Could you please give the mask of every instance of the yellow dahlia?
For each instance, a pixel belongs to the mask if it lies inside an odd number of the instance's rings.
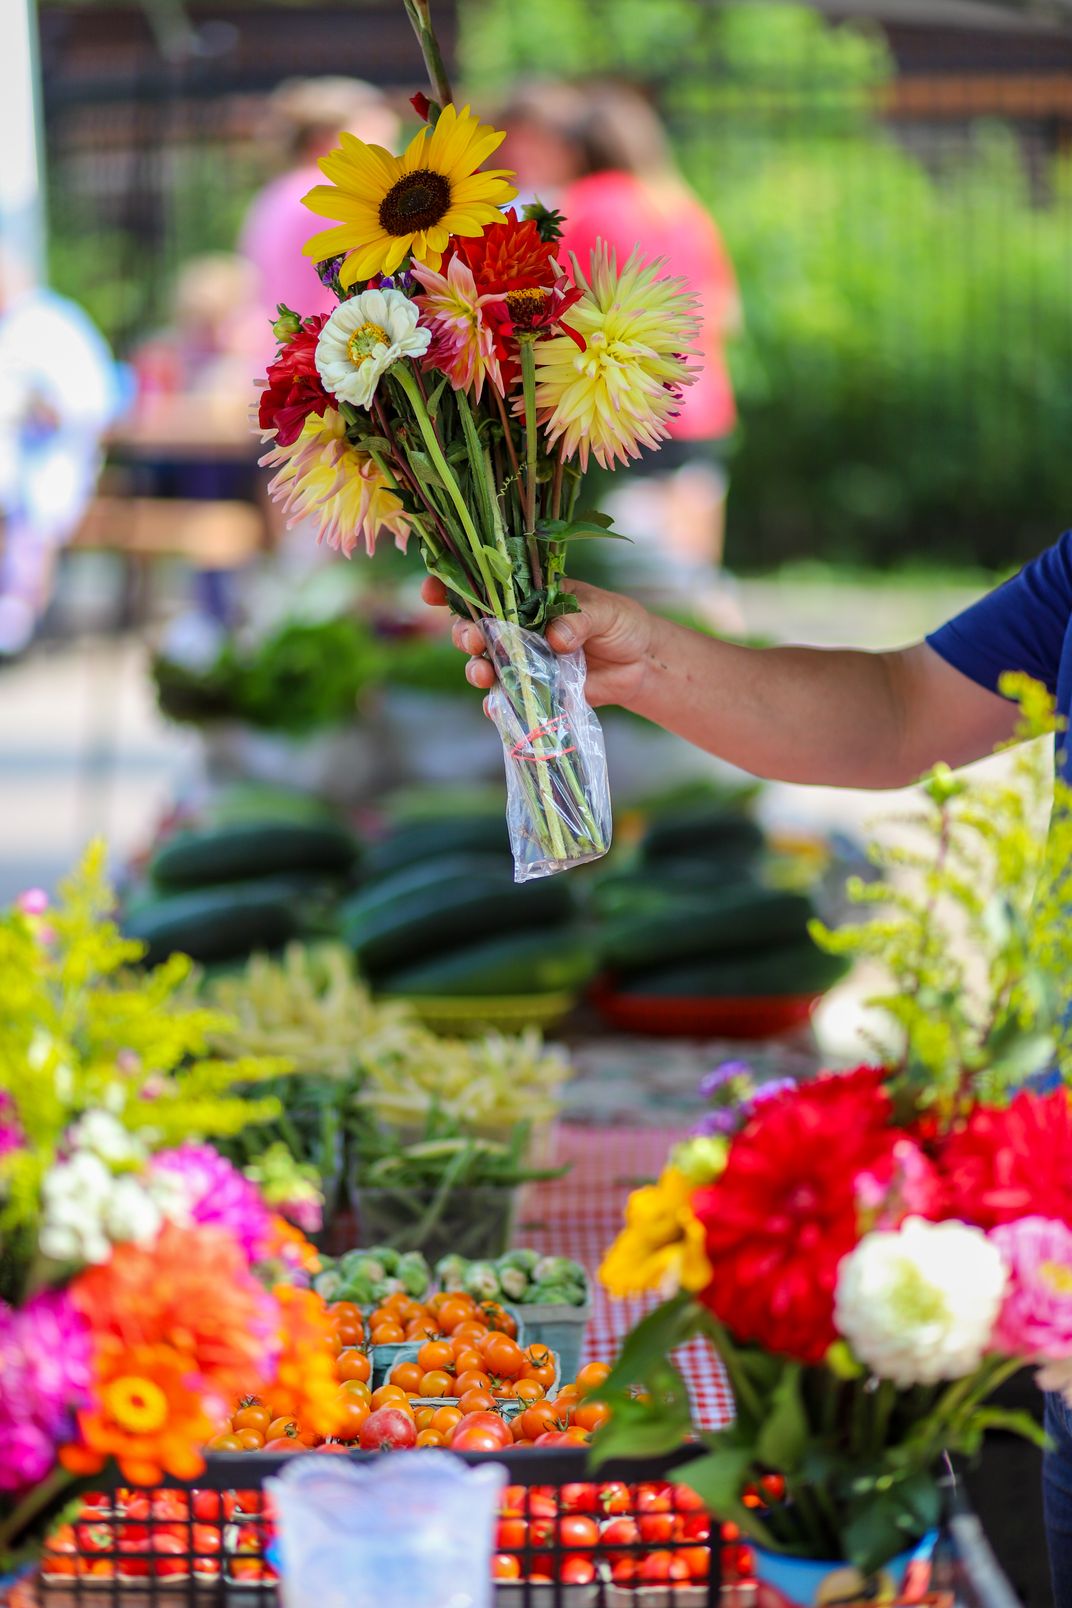
[[[393,274],[408,255],[436,269],[452,235],[479,236],[487,226],[501,221],[500,209],[517,195],[508,170],[477,171],[506,136],[482,123],[466,107],[460,112],[448,104],[433,128],[422,128],[399,158],[344,131],[338,147],[320,160],[320,168],[331,183],[317,186],[303,199],[306,206],[319,216],[338,220],[336,227],[318,233],[305,244],[304,253],[318,262],[348,252],[339,279],[344,289],[380,273]]]
[[[560,335],[537,344],[537,405],[550,445],[561,439],[565,458],[577,458],[586,471],[591,453],[604,469],[639,456],[641,447],[656,448],[669,434],[668,422],[678,410],[682,389],[696,378],[697,370],[686,361],[694,353],[698,329],[695,297],[687,291],[684,279],[658,277],[663,262],[642,263],[635,251],[619,274],[615,257],[600,243],[592,253],[587,279],[573,258],[573,277],[584,294],[569,313],[570,324],[585,341],[583,352],[569,335]]]
[[[665,1298],[681,1289],[699,1293],[710,1283],[712,1271],[706,1255],[705,1230],[692,1211],[691,1201],[694,1185],[672,1165],[666,1168],[657,1183],[637,1189],[629,1196],[625,1210],[625,1226],[606,1254],[599,1271],[602,1283],[614,1297],[622,1297],[655,1291]]]
[[[323,418],[309,417],[296,441],[289,446],[276,446],[260,460],[261,465],[278,470],[267,488],[274,499],[280,502],[291,526],[307,518],[318,523],[318,540],[350,556],[361,537],[370,556],[380,533],[387,530],[401,551],[405,549],[411,525],[398,496],[391,488],[372,457],[347,441],[342,415],[331,409]]]

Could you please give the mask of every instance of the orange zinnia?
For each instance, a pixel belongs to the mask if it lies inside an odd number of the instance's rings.
[[[65,1466],[83,1472],[96,1471],[110,1455],[118,1460],[126,1478],[136,1482],[157,1483],[162,1469],[180,1478],[193,1478],[203,1465],[200,1450],[230,1397],[257,1386],[273,1364],[274,1304],[251,1276],[240,1246],[225,1232],[203,1226],[184,1228],[168,1225],[150,1249],[126,1243],[115,1248],[109,1262],[81,1273],[71,1287],[72,1301],[91,1327],[93,1342],[92,1404],[78,1415],[79,1442],[63,1452]]]

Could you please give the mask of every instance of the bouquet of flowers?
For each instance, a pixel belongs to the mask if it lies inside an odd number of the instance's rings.
[[[605,1258],[601,1278],[614,1295],[653,1289],[668,1298],[636,1326],[602,1395],[614,1410],[598,1446],[601,1457],[671,1449],[692,1430],[686,1389],[670,1353],[693,1334],[709,1338],[724,1365],[735,1397],[736,1421],[718,1432],[698,1431],[706,1451],[682,1473],[722,1519],[734,1522],[757,1543],[757,1572],[809,1608],[813,1596],[783,1582],[785,1559],[815,1561],[815,1590],[825,1572],[845,1563],[868,1577],[884,1568],[896,1586],[938,1522],[943,1453],[976,1453],[987,1430],[1000,1427],[1041,1439],[1033,1419],[987,1403],[996,1388],[1027,1363],[1037,1365],[1045,1388],[1072,1390],[1072,1195],[1066,1165],[1072,1118],[1067,1095],[1022,1092],[1007,1106],[978,1104],[964,1123],[942,1133],[896,1122],[883,1068],[865,1067],[777,1091],[743,1112],[736,1133],[691,1139],[676,1151],[659,1181],[631,1195],[624,1230]],[[772,1487],[785,1495],[763,1511],[751,1504],[750,1491]]]
[[[164,1474],[191,1479],[203,1467],[201,1450],[237,1394],[270,1386],[293,1392],[327,1435],[334,1426],[335,1385],[326,1308],[306,1285],[317,1264],[312,1247],[268,1205],[260,1190],[204,1141],[205,1132],[231,1133],[277,1107],[226,1092],[233,1077],[247,1082],[281,1071],[279,1062],[217,1063],[198,1055],[205,1033],[221,1024],[215,1014],[174,1008],[182,962],[136,978],[121,969],[141,951],[124,941],[103,914],[108,898],[95,851],[56,909],[34,893],[0,916],[0,1192],[0,1422],[0,1570],[32,1554],[43,1527],[75,1488],[114,1460],[131,1483],[158,1483]]]
[[[577,607],[562,578],[570,542],[610,534],[608,517],[580,506],[583,477],[592,458],[607,469],[659,446],[695,369],[689,360],[698,328],[686,286],[635,255],[622,265],[600,246],[586,264],[558,260],[561,217],[537,204],[516,213],[511,172],[485,166],[505,136],[453,104],[424,0],[404,0],[425,53],[435,97],[413,97],[425,124],[399,158],[343,132],[338,148],[320,161],[326,180],[305,198],[310,211],[335,222],[304,247],[340,300],[334,312],[312,318],[282,307],[274,329],[281,345],[260,401],[259,426],[273,445],[262,462],[275,471],[270,488],[291,519],[315,523],[321,539],[349,555],[361,540],[370,554],[384,532],[402,548],[413,537],[428,571],[443,583],[454,611],[480,622],[499,679],[488,705],[504,744],[515,873],[521,882],[599,857],[609,848],[610,808],[600,729],[584,698],[584,655],[557,657],[541,634],[550,620]]]

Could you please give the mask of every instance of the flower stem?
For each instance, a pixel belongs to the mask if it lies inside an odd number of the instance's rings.
[[[58,1464],[46,1478],[32,1488],[0,1524],[0,1555],[11,1549],[22,1533],[43,1513],[75,1483],[71,1474]]]
[[[440,49],[431,20],[429,0],[404,0],[404,6],[421,48],[430,85],[439,104],[445,106],[454,100]]]
[[[534,585],[542,588],[543,580],[536,535],[537,463],[536,377],[533,335],[522,333],[519,338],[523,388],[524,426],[526,469],[524,488],[524,503],[525,535],[529,553]]]
[[[430,458],[455,508],[463,531],[469,543],[486,592],[489,613],[498,618],[505,618],[506,614],[479,535],[455,476],[441,448],[421,394],[407,365],[401,363],[395,366],[394,373],[412,408]]]

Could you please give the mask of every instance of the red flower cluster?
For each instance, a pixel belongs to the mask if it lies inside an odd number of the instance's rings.
[[[1057,1220],[1072,1227],[1072,1105],[1064,1088],[1044,1096],[1022,1091],[1007,1108],[978,1106],[962,1129],[950,1136],[939,1159],[946,1175],[951,1209],[966,1221],[987,1229],[1028,1215]]]
[[[702,1299],[737,1338],[810,1363],[819,1363],[836,1338],[833,1314],[838,1265],[861,1237],[856,1186],[860,1174],[890,1175],[895,1145],[903,1136],[891,1123],[891,1106],[880,1069],[863,1067],[847,1075],[827,1075],[766,1101],[734,1140],[723,1175],[693,1196],[692,1209],[704,1226],[713,1278]]]
[[[496,298],[485,305],[485,318],[490,327],[507,389],[517,377],[516,337],[520,333],[535,333],[560,328],[584,348],[582,337],[561,322],[563,316],[583,295],[562,272],[548,243],[541,238],[535,220],[519,221],[513,208],[508,209],[503,223],[487,229],[477,238],[458,237],[455,251],[472,271],[479,295]]]
[[[316,341],[329,315],[321,314],[304,320],[300,328],[282,347],[267,372],[267,385],[260,398],[258,421],[262,430],[274,432],[278,446],[288,446],[298,438],[308,417],[312,414],[322,417],[329,406],[334,406],[320,379],[315,363]]]

